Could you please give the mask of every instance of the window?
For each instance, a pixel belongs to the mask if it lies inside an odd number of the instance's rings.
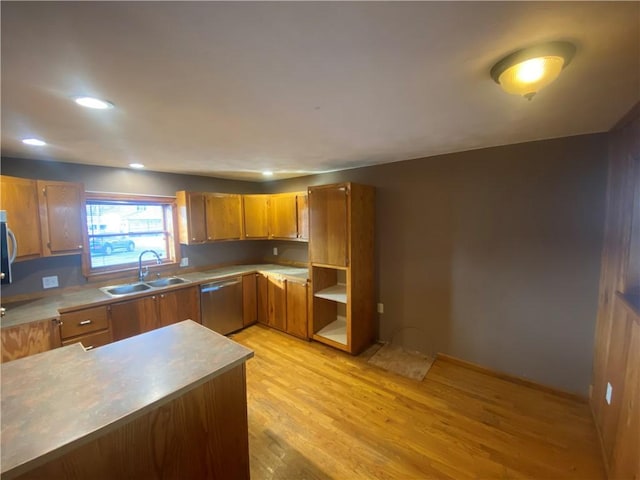
[[[154,250],[158,255],[163,263],[176,263],[175,220],[175,200],[170,197],[156,197],[110,194],[100,194],[87,192],[86,197],[86,210],[88,249],[87,259],[88,263],[88,275],[132,269],[137,269],[140,254],[146,250]],[[144,263],[156,263],[155,257],[150,254],[144,257]]]

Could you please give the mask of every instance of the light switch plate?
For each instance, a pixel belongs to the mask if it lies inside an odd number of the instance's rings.
[[[180,267],[185,267],[189,266],[189,261],[188,257],[182,257],[180,261]]]
[[[43,277],[42,280],[43,289],[45,289],[54,288],[59,286],[58,278],[58,275]]]
[[[276,256],[278,255],[278,249],[277,247],[273,247],[273,255]]]
[[[377,306],[377,312],[381,314],[385,313],[384,312],[384,307],[383,303],[378,303]]]

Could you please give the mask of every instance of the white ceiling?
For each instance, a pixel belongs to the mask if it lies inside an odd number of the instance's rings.
[[[2,155],[121,167],[139,161],[152,170],[258,180],[263,169],[271,169],[280,178],[429,156],[436,154],[607,130],[640,99],[640,3],[522,2],[343,2],[85,2],[1,2]],[[569,40],[577,45],[577,54],[558,80],[530,101],[502,92],[488,74],[494,62],[515,49],[550,40]],[[93,95],[113,101],[117,108],[106,111],[83,110],[69,100],[74,95]],[[28,147],[19,141],[27,136],[46,139],[48,147]]]

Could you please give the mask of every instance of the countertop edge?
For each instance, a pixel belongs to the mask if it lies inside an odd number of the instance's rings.
[[[89,308],[102,306],[124,301],[132,300],[146,296],[199,285],[214,280],[219,280],[240,275],[255,273],[277,276],[299,281],[303,279],[299,276],[276,271],[294,268],[304,270],[304,267],[296,267],[274,264],[250,264],[245,270],[244,265],[222,267],[218,269],[190,272],[183,275],[175,275],[187,279],[185,283],[149,290],[120,297],[110,297],[102,292],[96,295],[103,296],[92,301],[81,301],[72,305],[57,306],[65,296],[79,295],[83,292],[94,292],[100,288],[88,286],[82,290],[36,300],[34,302],[42,302],[40,306],[22,305],[14,309],[29,308],[39,308],[47,311],[41,315],[35,315],[31,317],[11,320],[12,312],[8,311],[6,316],[0,322],[0,329],[5,329],[42,321],[59,319],[61,314]],[[230,268],[238,269],[240,270],[227,273]],[[18,313],[19,316],[25,313]]]

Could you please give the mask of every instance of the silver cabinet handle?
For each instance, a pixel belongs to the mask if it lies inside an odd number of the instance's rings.
[[[88,319],[86,320],[82,320],[84,321],[79,322],[79,325],[87,325],[92,323],[92,320]]]

